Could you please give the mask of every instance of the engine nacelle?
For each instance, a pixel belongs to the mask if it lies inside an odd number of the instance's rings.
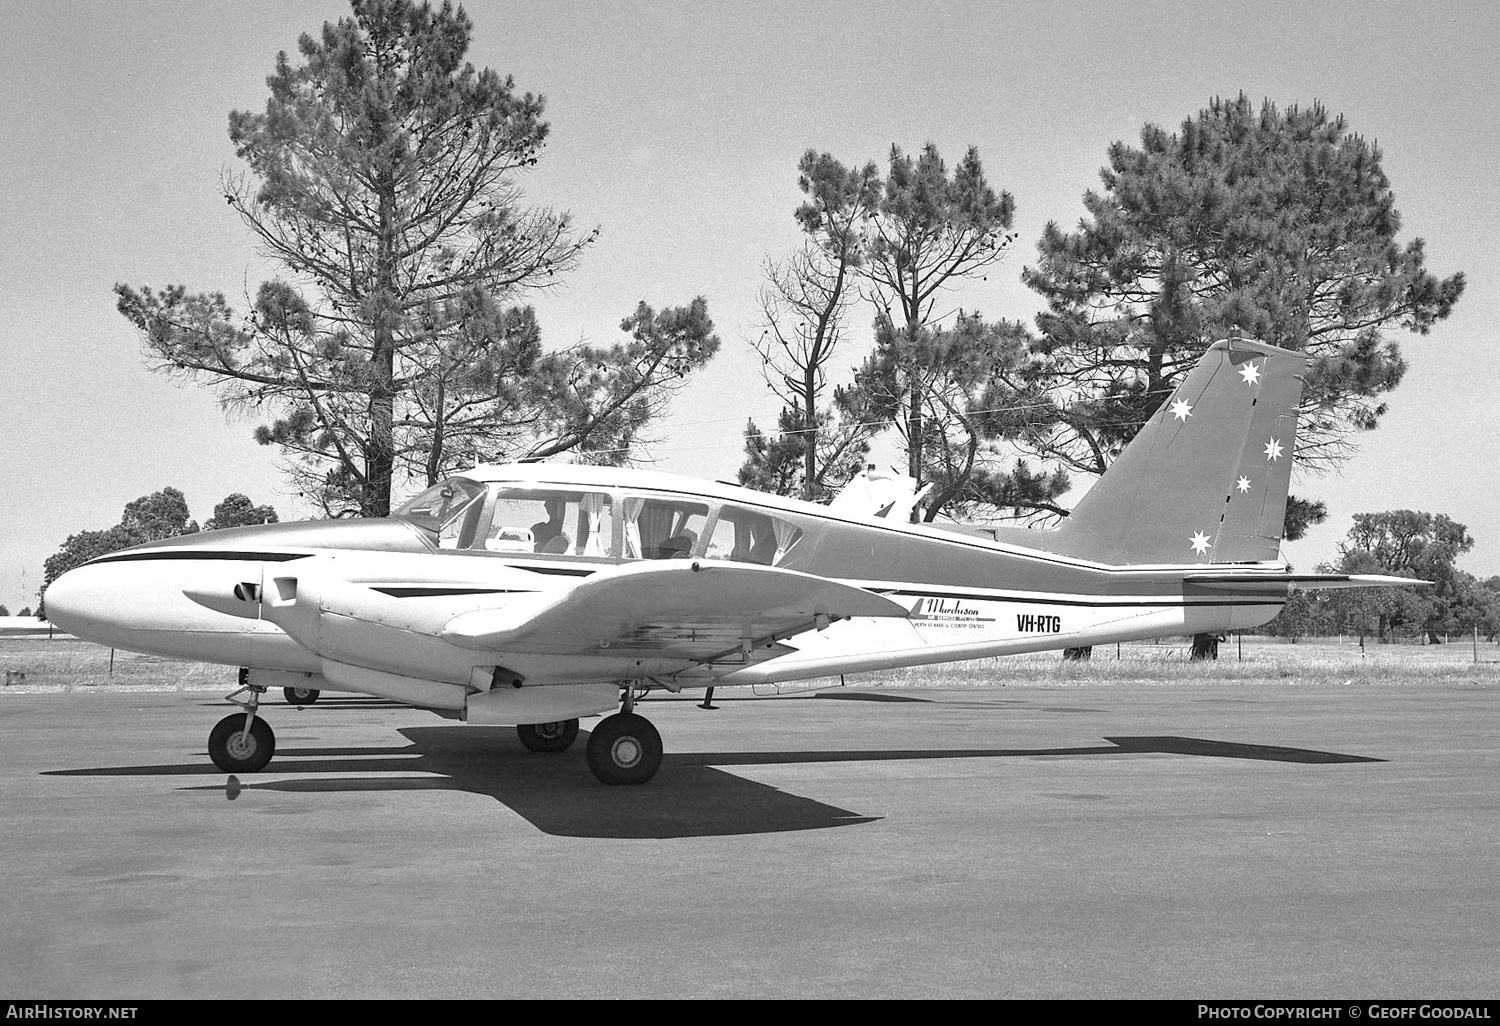
[[[619,703],[619,686],[614,683],[590,683],[586,684],[509,687],[498,687],[482,693],[469,695],[464,713],[465,720],[471,724],[494,725],[510,725],[547,723],[587,716],[615,709]]]
[[[251,667],[242,676],[241,683],[254,687],[267,689],[286,688],[317,690],[338,690],[330,687],[330,682],[320,673],[280,670]]]
[[[459,710],[464,709],[466,688],[460,685],[416,678],[374,669],[336,662],[325,658],[321,660],[324,677],[339,688],[386,698],[406,704],[428,708]]]

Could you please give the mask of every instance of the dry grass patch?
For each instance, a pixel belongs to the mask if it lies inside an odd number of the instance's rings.
[[[0,639],[0,680],[9,681],[8,690],[38,692],[101,689],[170,691],[229,690],[234,687],[235,673],[233,668],[210,664],[181,661],[111,649],[69,637],[53,638]]]
[[[1468,643],[1433,646],[1368,644],[1362,653],[1356,641],[1304,640],[1294,644],[1274,639],[1252,636],[1222,643],[1219,660],[1191,662],[1189,641],[1178,639],[1096,647],[1089,661],[1065,661],[1058,651],[846,676],[850,685],[955,687],[974,686],[1066,686],[1152,684],[1220,684],[1224,683],[1347,684],[1500,683],[1500,647],[1481,642],[1476,663],[1474,648]]]
[[[1092,659],[1076,662],[1064,661],[1058,651],[845,676],[847,685],[928,687],[1176,685],[1240,683],[1413,685],[1437,683],[1500,684],[1500,646],[1481,642],[1476,663],[1473,645],[1466,642],[1434,646],[1368,644],[1363,654],[1355,641],[1306,640],[1296,643],[1252,636],[1223,643],[1218,661],[1191,663],[1186,639],[1095,647]],[[124,652],[70,638],[0,639],[0,680],[9,680],[11,692],[42,692],[104,689],[167,691],[233,690],[234,668]],[[798,690],[838,683],[838,677],[785,685],[783,690]]]

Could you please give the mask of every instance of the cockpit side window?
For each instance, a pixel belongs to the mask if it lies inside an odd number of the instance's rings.
[[[600,492],[497,485],[488,527],[475,541],[474,548],[497,552],[609,558],[615,555],[613,505],[610,495]]]

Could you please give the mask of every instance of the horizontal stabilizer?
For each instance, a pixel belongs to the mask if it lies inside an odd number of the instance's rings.
[[[1275,573],[1242,573],[1238,574],[1192,574],[1183,578],[1186,584],[1213,585],[1216,589],[1233,590],[1240,588],[1251,590],[1263,589],[1266,584],[1288,584],[1294,589],[1311,590],[1411,586],[1431,586],[1434,582],[1387,575],[1312,574],[1306,575]]]
[[[547,654],[572,654],[609,650],[613,655],[640,652],[659,657],[704,661],[763,646],[766,642],[849,617],[907,617],[908,608],[872,592],[805,573],[752,565],[677,561],[670,565],[636,564],[593,575],[561,595],[553,593],[525,597],[500,608],[475,610],[455,616],[442,630],[443,639],[477,651]]]
[[[1292,575],[1292,582],[1296,588],[1306,590],[1412,586],[1426,587],[1435,585],[1432,581],[1406,578],[1388,575],[1348,575],[1329,574],[1325,575]]]

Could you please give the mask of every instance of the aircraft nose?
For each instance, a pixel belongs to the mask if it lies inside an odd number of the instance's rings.
[[[109,586],[108,575],[100,566],[82,566],[67,572],[47,587],[44,596],[44,606],[47,619],[54,625],[76,636],[87,639],[110,621],[111,610],[118,606],[119,598]]]

